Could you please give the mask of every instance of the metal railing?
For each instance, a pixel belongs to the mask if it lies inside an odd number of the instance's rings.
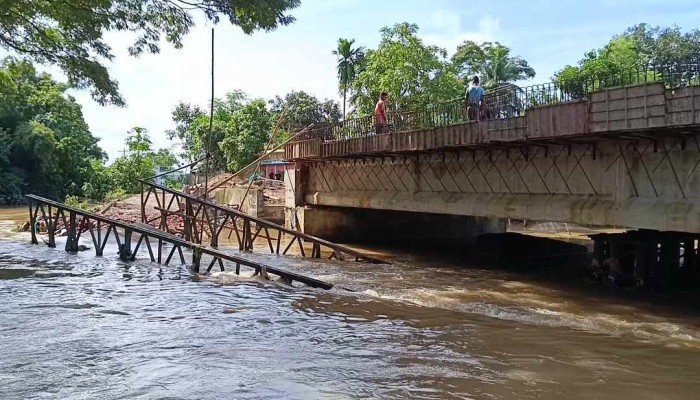
[[[631,68],[603,76],[567,81],[563,80],[524,87],[519,87],[513,84],[506,84],[487,91],[484,99],[485,111],[485,119],[498,119],[523,116],[527,109],[586,99],[589,93],[609,88],[656,82],[663,82],[667,88],[674,88],[693,85],[700,85],[700,59],[690,62],[681,62],[662,65],[649,65]],[[469,122],[464,99],[461,98],[435,104],[421,109],[404,111],[391,111],[387,113],[388,123],[379,133],[372,114],[349,119],[334,123],[326,123],[309,129],[300,140],[317,138],[323,141],[345,140],[374,135],[380,133],[398,132],[433,128],[450,125]]]

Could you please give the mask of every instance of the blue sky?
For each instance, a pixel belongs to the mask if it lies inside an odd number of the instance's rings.
[[[523,56],[538,72],[532,83],[549,81],[554,71],[565,65],[576,63],[586,51],[603,45],[615,34],[638,22],[667,26],[675,24],[686,30],[700,27],[700,9],[697,0],[572,1],[560,0],[503,1],[411,0],[398,1],[356,0],[302,0],[302,6],[292,12],[297,23],[270,33],[259,32],[249,37],[236,28],[223,24],[216,25],[216,95],[221,96],[233,89],[242,89],[253,97],[269,98],[295,90],[304,90],[321,98],[338,98],[333,51],[338,37],[355,38],[359,45],[375,47],[379,40],[379,28],[406,21],[418,24],[424,42],[444,47],[451,55],[462,40],[499,41],[512,48],[512,54]],[[84,115],[94,134],[102,139],[100,143],[113,160],[122,148],[126,132],[133,126],[147,127],[157,147],[170,147],[174,144],[167,140],[164,131],[172,126],[170,113],[179,100],[207,106],[209,91],[209,25],[202,21],[185,40],[183,49],[176,50],[164,44],[162,53],[134,58],[127,55],[126,49],[133,37],[127,33],[109,33],[107,39],[118,57],[108,67],[118,81],[128,106],[124,108],[102,107],[92,101],[86,92],[72,93],[83,106]]]

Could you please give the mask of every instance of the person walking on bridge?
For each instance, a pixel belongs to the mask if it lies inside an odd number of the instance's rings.
[[[385,92],[381,92],[379,100],[376,104],[374,114],[375,114],[376,134],[381,134],[385,132],[388,127],[388,120],[386,112],[386,101],[388,94]]]
[[[472,80],[466,92],[467,108],[468,118],[470,122],[474,121],[479,122],[480,118],[481,110],[484,98],[484,89],[480,85],[478,76],[475,75]]]

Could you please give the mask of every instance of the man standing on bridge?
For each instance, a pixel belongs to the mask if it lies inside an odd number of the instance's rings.
[[[388,121],[386,111],[386,99],[388,95],[386,92],[381,92],[380,98],[376,104],[375,109],[376,134],[383,134],[388,126]]]
[[[471,83],[467,89],[466,93],[467,103],[467,108],[468,118],[470,122],[474,121],[479,122],[484,96],[484,90],[479,84],[479,78],[475,75],[472,79]]]

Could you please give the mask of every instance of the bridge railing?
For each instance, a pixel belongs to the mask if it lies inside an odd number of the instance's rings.
[[[498,119],[523,116],[527,109],[544,106],[549,106],[565,102],[587,100],[589,93],[609,88],[656,82],[663,82],[667,88],[674,88],[693,85],[700,85],[700,59],[689,62],[678,62],[661,65],[651,64],[623,70],[615,73],[572,80],[562,80],[524,87],[508,84],[487,91],[484,101],[486,109],[486,119]],[[390,132],[400,132],[433,128],[469,122],[464,100],[459,98],[444,102],[436,103],[421,109],[388,112],[388,125],[386,129]],[[366,115],[337,122],[324,124],[313,128],[302,139],[318,139],[322,141],[345,140],[374,135],[377,131],[373,115]]]

